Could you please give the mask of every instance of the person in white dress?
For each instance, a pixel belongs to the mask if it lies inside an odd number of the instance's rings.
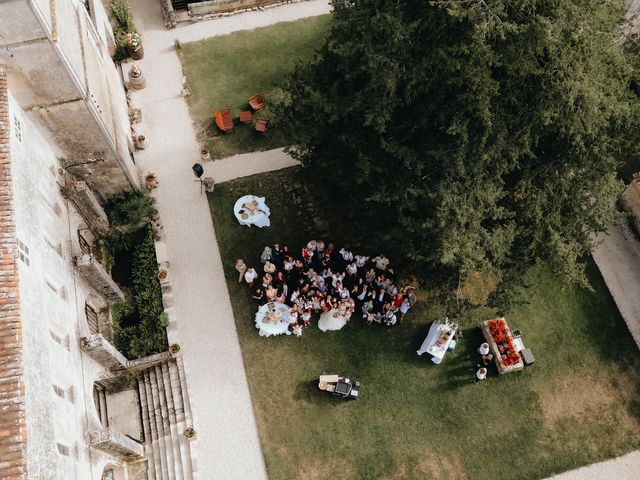
[[[245,273],[244,276],[245,281],[249,286],[251,288],[258,277],[258,275],[254,268],[248,268]]]

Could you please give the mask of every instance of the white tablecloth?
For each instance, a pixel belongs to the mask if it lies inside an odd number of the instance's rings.
[[[291,333],[288,329],[289,325],[289,312],[290,308],[286,305],[278,302],[268,302],[268,303],[260,307],[255,317],[255,324],[259,331],[260,336],[266,336],[286,334],[288,335]],[[265,321],[269,312],[281,311],[282,313],[277,323],[269,323]]]
[[[240,224],[250,226],[255,225],[261,228],[270,226],[270,219],[269,221],[270,212],[269,207],[266,205],[264,197],[258,197],[254,195],[245,195],[237,200],[233,208],[235,216]],[[255,200],[259,206],[253,212],[243,207],[244,204]],[[242,214],[244,211],[248,216],[246,219],[242,218]]]
[[[325,312],[321,314],[319,319],[318,324],[319,329],[323,331],[332,330],[332,331],[339,330],[345,326],[348,320],[343,315],[339,314],[338,310],[332,309],[331,311]]]
[[[420,355],[428,353],[434,357],[442,359],[455,335],[456,330],[447,324],[443,324],[438,321],[434,321],[431,326],[427,335],[419,350],[417,350],[417,354]],[[440,336],[444,331],[450,331],[452,332],[448,339],[442,347],[437,346],[436,343]]]

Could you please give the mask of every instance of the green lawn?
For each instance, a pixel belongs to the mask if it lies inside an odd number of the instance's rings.
[[[271,149],[287,145],[288,141],[277,127],[277,121],[269,111],[268,105],[270,93],[294,67],[296,61],[309,59],[321,45],[328,30],[330,17],[326,15],[248,31],[243,31],[183,45],[182,51],[183,69],[193,93],[187,98],[193,119],[200,134],[200,141],[208,146],[213,158],[220,158],[239,153]],[[267,94],[267,108],[259,113],[272,118],[272,127],[266,136],[261,136],[249,125],[238,125],[237,116],[240,111],[248,109],[247,98],[260,91]],[[231,106],[236,125],[235,132],[221,135],[213,120],[213,109]]]
[[[236,258],[244,258],[248,265],[259,265],[259,255],[263,246],[280,240],[296,250],[313,235],[306,212],[300,213],[301,196],[295,168],[220,184],[209,198],[226,273],[268,471],[271,480],[300,479],[536,479],[618,455],[640,447],[640,354],[593,264],[588,273],[596,293],[559,285],[545,267],[527,273],[530,288],[522,293],[521,302],[505,315],[511,327],[523,330],[525,344],[531,347],[537,359],[536,364],[520,373],[499,377],[493,376],[483,383],[472,384],[476,361],[474,351],[481,339],[474,325],[495,313],[489,309],[472,309],[460,321],[464,335],[455,351],[449,353],[439,367],[415,353],[431,321],[444,312],[441,306],[428,301],[428,287],[422,287],[419,303],[408,315],[401,327],[390,331],[354,319],[341,331],[324,333],[313,327],[304,331],[303,337],[259,337],[253,322],[256,307],[245,286],[239,287],[233,265]],[[241,227],[232,214],[233,202],[245,193],[264,194],[271,209],[271,228],[263,229]],[[361,398],[354,402],[337,401],[317,390],[317,376],[324,371],[349,374],[361,380]],[[329,239],[339,245],[348,240],[336,228]]]

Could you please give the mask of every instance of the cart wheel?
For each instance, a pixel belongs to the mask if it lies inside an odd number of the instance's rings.
[[[356,381],[355,384],[356,387],[359,387],[360,386],[360,382],[358,381]]]

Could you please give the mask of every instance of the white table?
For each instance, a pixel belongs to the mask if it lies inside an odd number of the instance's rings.
[[[254,225],[261,228],[270,226],[270,219],[269,221],[270,212],[269,207],[266,205],[264,197],[258,197],[254,195],[245,195],[237,200],[233,208],[235,216],[240,224],[249,226]],[[252,202],[253,201],[257,201],[257,208],[253,211],[243,207],[244,204]],[[242,218],[244,214],[246,218]]]
[[[255,317],[255,325],[259,330],[260,337],[261,336],[269,337],[268,336],[285,334],[289,335],[291,333],[288,328],[289,326],[289,315],[290,307],[284,304],[277,302],[268,302],[268,303],[260,307]],[[274,312],[281,312],[277,323],[267,322],[270,313],[273,317]]]
[[[455,335],[456,329],[448,324],[444,324],[438,321],[434,321],[431,326],[427,335],[419,350],[417,350],[417,354],[420,356],[425,353],[429,353],[433,357],[437,358],[441,360],[444,356],[449,346]],[[436,343],[442,332],[452,332],[445,344],[439,347]]]

